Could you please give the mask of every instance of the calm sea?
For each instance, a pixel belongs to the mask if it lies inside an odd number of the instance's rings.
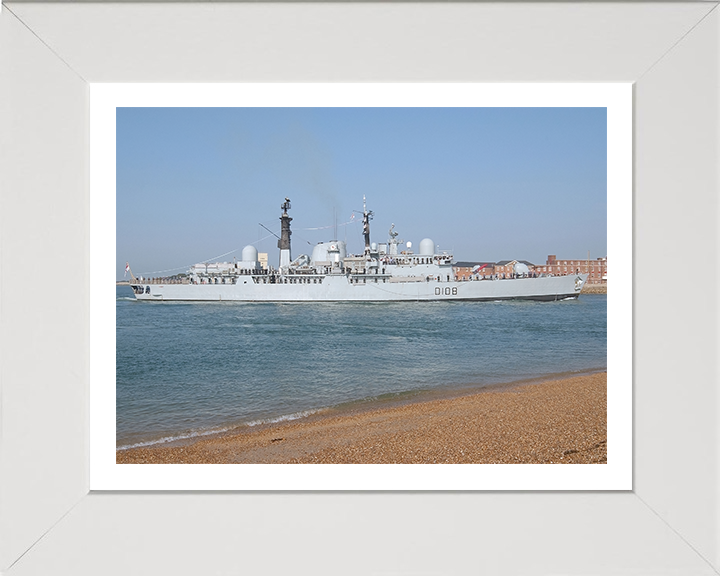
[[[117,447],[143,445],[206,434],[236,427],[296,418],[328,408],[416,397],[426,393],[443,393],[507,382],[606,370],[607,296],[586,294],[575,300],[549,302],[322,303],[164,303],[135,301],[128,286],[117,287],[116,313],[117,317]]]

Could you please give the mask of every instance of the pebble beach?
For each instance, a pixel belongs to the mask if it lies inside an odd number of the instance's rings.
[[[116,457],[117,464],[262,463],[406,463],[410,464],[447,463],[607,463],[607,373],[594,374],[528,384],[499,386],[460,396],[350,412],[321,414],[294,421],[249,428],[239,428],[232,432],[175,444],[117,450]]]

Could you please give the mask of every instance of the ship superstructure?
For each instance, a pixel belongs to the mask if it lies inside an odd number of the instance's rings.
[[[364,249],[361,255],[348,255],[345,241],[334,240],[316,244],[310,255],[302,254],[293,260],[291,254],[290,199],[286,198],[281,207],[281,234],[278,238],[279,264],[277,268],[261,266],[257,249],[252,244],[243,248],[240,261],[196,264],[189,269],[186,278],[176,283],[146,283],[132,276],[131,286],[138,300],[166,301],[270,301],[283,302],[306,301],[344,301],[365,302],[388,301],[475,300],[501,300],[512,299],[557,300],[577,297],[588,275],[534,277],[523,270],[513,279],[470,281],[457,281],[452,269],[453,255],[447,251],[438,251],[433,240],[426,238],[420,241],[417,253],[411,250],[412,245],[408,242],[405,250],[400,250],[402,243],[392,224],[385,244],[371,242],[369,225],[374,213],[368,210],[363,197],[363,225]]]

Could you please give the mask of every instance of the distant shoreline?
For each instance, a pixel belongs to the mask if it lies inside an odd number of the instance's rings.
[[[435,399],[384,408],[330,414],[275,424],[184,442],[180,444],[120,450],[116,452],[116,463],[466,463],[607,463],[606,372],[587,375],[516,386],[504,386],[457,397]]]

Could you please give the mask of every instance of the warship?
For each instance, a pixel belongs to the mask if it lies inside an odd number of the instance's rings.
[[[539,300],[548,301],[578,298],[588,274],[554,276],[532,273],[524,263],[516,263],[511,277],[458,280],[453,272],[453,254],[447,251],[437,251],[433,240],[427,237],[420,242],[417,252],[411,251],[412,245],[409,241],[404,249],[392,224],[387,242],[375,243],[370,241],[370,222],[373,217],[363,197],[363,220],[364,252],[360,255],[347,254],[346,242],[335,240],[316,244],[310,255],[302,254],[293,260],[291,253],[291,218],[287,212],[292,207],[288,197],[281,205],[281,233],[278,238],[279,262],[278,267],[261,265],[257,248],[249,245],[242,249],[241,261],[194,264],[182,279],[149,282],[132,274],[130,284],[137,300],[148,301],[228,301],[261,302],[373,302],[458,300],[465,301]]]

